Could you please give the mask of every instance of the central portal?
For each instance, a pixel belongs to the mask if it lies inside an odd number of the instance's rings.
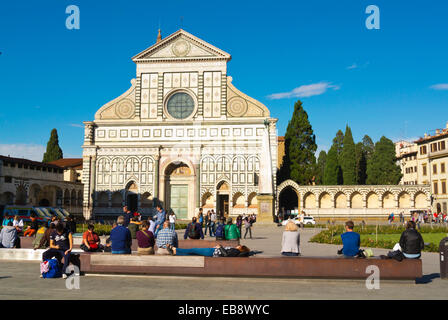
[[[189,166],[182,162],[173,162],[165,169],[165,198],[166,204],[165,209],[169,210],[171,209],[176,215],[178,219],[185,220],[189,219],[189,213],[193,208],[194,205],[192,204],[194,188],[194,177]]]

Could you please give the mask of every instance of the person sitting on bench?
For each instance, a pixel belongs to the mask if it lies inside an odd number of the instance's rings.
[[[249,248],[243,245],[239,245],[235,247],[224,247],[220,245],[213,248],[195,248],[185,249],[172,247],[173,255],[184,256],[195,256],[216,257],[248,257],[250,252]]]
[[[342,234],[341,235],[342,242],[343,244],[343,248],[337,252],[339,253],[337,254],[342,254],[346,258],[352,258],[357,256],[360,252],[360,235],[357,233],[353,231],[354,227],[354,225],[353,221],[347,221],[345,224],[345,228],[346,232]]]
[[[64,279],[67,278],[66,269],[69,265],[71,252],[73,247],[73,238],[71,233],[66,229],[62,223],[58,223],[56,227],[56,231],[53,232],[50,237],[50,249],[49,249],[43,253],[42,258],[43,261],[50,259],[54,256],[58,261],[60,265],[63,258],[64,261],[63,263],[62,274]]]
[[[184,238],[185,239],[189,238],[192,239],[204,239],[204,235],[202,229],[201,224],[197,222],[197,218],[195,217],[193,217],[191,223],[189,223],[185,231]]]
[[[37,216],[36,217],[35,213],[31,213],[31,226],[30,226],[25,230],[24,235],[25,237],[29,236],[30,237],[34,235],[37,231],[39,227]]]
[[[9,221],[5,227],[4,225],[2,229],[0,232],[0,248],[12,248],[16,247],[18,236],[16,228],[13,226],[13,222]]]
[[[178,247],[178,237],[176,232],[170,229],[170,225],[169,221],[165,221],[163,225],[163,228],[159,233],[156,239],[156,243],[158,248],[157,250],[157,254],[160,255],[170,255],[173,253],[172,250],[173,247]]]
[[[149,226],[149,225],[147,221],[143,221],[141,225],[141,230],[136,233],[136,238],[138,242],[138,254],[141,255],[153,255],[154,253],[154,236],[152,232],[148,230]]]
[[[131,249],[132,241],[131,234],[128,228],[124,226],[125,219],[122,215],[117,218],[117,226],[111,230],[110,235],[111,245],[112,251],[111,249],[112,254],[131,254]]]
[[[410,259],[417,259],[421,257],[421,252],[424,248],[424,241],[420,233],[416,229],[416,223],[413,221],[408,221],[406,225],[406,229],[401,235],[399,242],[399,246],[394,247],[394,249],[401,250],[405,258]]]
[[[101,242],[99,237],[98,234],[94,232],[94,227],[93,223],[88,225],[88,230],[84,232],[83,237],[83,241],[80,247],[83,251],[88,252],[99,252],[103,251],[102,245],[99,243]]]

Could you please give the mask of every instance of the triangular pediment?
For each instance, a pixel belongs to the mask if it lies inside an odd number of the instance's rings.
[[[224,60],[229,61],[232,57],[227,53],[200,39],[181,29],[138,54],[131,59],[135,62],[168,61],[179,60]]]

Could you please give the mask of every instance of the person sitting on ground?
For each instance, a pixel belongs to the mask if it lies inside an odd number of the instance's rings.
[[[37,231],[39,227],[38,220],[37,221],[37,217],[33,212],[31,215],[31,225],[25,230],[24,235],[26,237],[30,237],[34,235]]]
[[[224,247],[220,245],[215,246],[217,247],[211,248],[193,248],[187,249],[177,248],[173,248],[173,254],[180,256],[195,256],[216,257],[248,257],[250,254],[250,249],[243,245],[239,245],[234,248],[232,247]]]
[[[227,220],[227,223],[224,229],[225,233],[225,239],[228,240],[238,240],[241,236],[241,235],[238,228],[233,222],[231,217],[230,216]]]
[[[106,238],[104,249],[104,252],[111,252],[111,245],[110,234],[109,237]],[[117,225],[118,224],[114,221],[112,225],[112,226],[111,230],[113,230]]]
[[[56,231],[56,225],[53,223],[51,223],[48,229],[46,226],[41,227],[36,234],[36,238],[33,242],[33,247],[35,250],[38,249],[46,249],[50,244],[50,237],[53,232]]]
[[[140,225],[141,225],[141,222],[138,221],[138,217],[132,217],[130,222],[127,228],[128,228],[131,234],[131,238],[134,239],[136,239],[136,235]]]
[[[297,225],[292,221],[290,221],[286,224],[285,229],[284,233],[283,231],[281,254],[284,256],[299,256],[300,254],[299,245],[300,247],[300,238],[299,229]]]
[[[150,227],[147,221],[143,221],[141,225],[141,230],[136,233],[136,238],[138,242],[138,254],[141,255],[153,255],[154,253],[154,246],[155,242],[153,233],[147,229]]]
[[[73,247],[73,237],[71,233],[66,229],[62,223],[58,223],[55,231],[51,233],[50,240],[50,249],[49,249],[43,253],[42,258],[43,261],[50,259],[54,257],[57,259],[59,264],[61,264],[63,259],[62,275],[64,279],[67,278],[66,269],[69,265],[71,252]]]
[[[132,241],[131,234],[128,228],[124,227],[125,219],[122,215],[117,218],[117,226],[111,230],[110,234],[111,246],[111,250],[112,254],[131,254],[131,249]]]
[[[82,243],[80,247],[83,251],[88,252],[97,252],[102,251],[101,241],[100,238],[96,232],[94,232],[94,225],[92,224],[88,224],[88,230],[83,233],[83,238]]]
[[[343,254],[345,258],[346,257],[349,258],[354,257],[358,255],[360,251],[360,235],[357,233],[353,231],[354,227],[354,225],[353,221],[347,221],[345,224],[345,228],[346,232],[342,234],[341,235],[342,242],[343,244],[343,248],[337,252],[339,253],[337,254]]]
[[[157,254],[160,255],[171,255],[172,253],[172,248],[178,246],[178,237],[176,232],[170,229],[170,225],[169,221],[165,221],[163,225],[163,229],[159,232],[159,234],[156,239],[156,244],[158,248],[157,250]]]
[[[216,226],[215,231],[215,236],[217,241],[220,240],[225,240],[225,220],[220,218]]]
[[[203,234],[201,225],[197,222],[197,218],[195,217],[193,217],[191,223],[189,223],[185,231],[184,238],[185,239],[189,238],[192,239],[204,239],[204,234]]]
[[[13,225],[16,229],[19,234],[22,232],[24,224],[22,219],[20,219],[18,215],[15,215],[13,222]]]
[[[7,225],[2,227],[4,228],[0,231],[0,248],[14,248],[16,245],[18,236],[16,228],[13,226],[13,222],[9,221]]]
[[[416,229],[416,223],[413,221],[408,221],[406,225],[406,230],[402,233],[399,241],[399,245],[402,252],[405,258],[412,259],[416,259],[421,257],[421,252],[424,248],[424,241],[420,233]]]

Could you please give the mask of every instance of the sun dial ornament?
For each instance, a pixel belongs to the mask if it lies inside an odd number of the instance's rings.
[[[181,39],[181,40],[176,41],[172,46],[172,50],[173,54],[179,57],[183,57],[187,55],[190,51],[191,48],[189,43],[186,41]]]

